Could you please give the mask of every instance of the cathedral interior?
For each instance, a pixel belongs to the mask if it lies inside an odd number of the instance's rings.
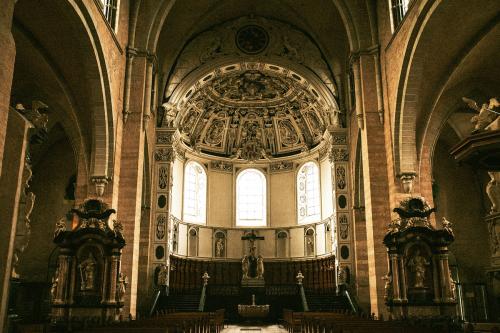
[[[249,332],[499,332],[500,323],[500,0],[2,0],[0,20],[0,332]]]

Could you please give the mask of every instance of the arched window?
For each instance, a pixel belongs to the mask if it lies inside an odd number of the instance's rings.
[[[185,167],[184,184],[184,199],[183,220],[187,222],[205,224],[206,222],[206,203],[207,181],[207,177],[204,168],[198,163],[190,160]]]
[[[297,176],[297,198],[298,218],[298,222],[301,223],[317,222],[321,219],[320,204],[319,170],[317,166],[314,162],[306,162],[300,169]]]
[[[236,226],[266,226],[266,179],[263,173],[255,169],[246,169],[239,174],[236,181]]]

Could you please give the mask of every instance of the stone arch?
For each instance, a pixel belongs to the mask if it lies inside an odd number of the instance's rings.
[[[64,86],[64,90],[68,96],[70,106],[66,106],[67,112],[71,108],[75,115],[83,137],[85,153],[88,159],[86,167],[88,170],[87,183],[90,177],[106,178],[112,175],[115,136],[111,97],[110,79],[102,45],[89,10],[83,2],[70,0],[61,2],[49,7],[35,1],[28,1],[17,4],[13,24],[19,26],[30,34],[45,54]],[[55,34],[59,38],[52,38]]]
[[[483,7],[466,1],[458,1],[451,5],[443,5],[444,1],[438,0],[431,0],[424,2],[417,8],[420,12],[412,27],[403,61],[402,70],[399,80],[396,101],[394,129],[394,151],[395,171],[396,175],[413,174],[418,172],[419,162],[422,158],[420,148],[428,121],[429,113],[432,109],[437,99],[436,92],[440,93],[457,65],[457,59],[462,59],[471,45],[476,44],[483,34],[498,23],[498,15],[493,3],[485,2]],[[471,28],[457,34],[449,22],[463,26],[467,26]],[[426,61],[430,53],[434,55],[434,61],[430,62]],[[457,12],[465,13],[460,19],[455,18]],[[447,52],[440,52],[445,48]]]

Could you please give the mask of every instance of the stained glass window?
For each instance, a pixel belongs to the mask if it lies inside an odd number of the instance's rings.
[[[205,224],[206,222],[206,204],[207,182],[207,178],[206,173],[202,166],[198,163],[190,160],[185,167],[184,188],[184,201],[183,220],[187,222]]]
[[[237,194],[236,223],[237,226],[266,226],[266,179],[264,175],[261,171],[254,169],[246,169],[238,175],[236,183],[236,190]]]
[[[297,176],[297,194],[298,222],[303,223],[318,222],[321,218],[319,172],[318,166],[313,162],[306,162],[300,169]]]

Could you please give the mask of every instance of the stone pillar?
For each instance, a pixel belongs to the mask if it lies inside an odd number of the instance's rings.
[[[377,64],[373,55],[377,50],[368,52],[359,54],[358,58],[354,60],[354,78],[356,82],[356,71],[359,66],[360,83],[356,87],[356,116],[361,129],[363,176],[365,200],[366,233],[368,260],[368,271],[370,291],[371,312],[378,316],[380,311],[385,311],[384,296],[385,292],[383,283],[379,279],[386,274],[387,270],[386,248],[383,244],[387,224],[391,221],[387,157],[384,128],[380,121],[378,103],[376,72]]]
[[[130,287],[125,293],[123,313],[126,317],[130,314],[135,318],[137,307],[137,288],[143,284],[138,280],[139,266],[139,253],[141,210],[142,199],[144,156],[144,143],[145,137],[143,115],[146,71],[147,63],[146,54],[137,50],[128,49],[128,58],[130,69],[128,73],[125,95],[125,105],[120,170],[120,179],[118,189],[117,219],[122,223],[124,229],[123,236],[127,244],[123,250],[122,257],[121,271],[130,278]]]
[[[173,250],[172,246],[173,226],[171,226],[171,213],[173,177],[172,175],[175,153],[173,148],[175,129],[172,122],[162,121],[156,131],[156,140],[154,156],[154,165],[153,169],[154,175],[152,178],[153,199],[154,205],[152,208],[152,213],[154,227],[151,236],[151,240],[154,254],[151,257],[151,266],[154,271],[163,265],[168,267],[168,275],[166,281],[166,289],[168,290],[169,273],[170,269],[169,257]]]
[[[331,137],[331,145],[329,157],[331,165],[333,197],[333,203],[336,225],[336,238],[337,250],[335,251],[336,259],[340,267],[337,272],[344,274],[348,273],[349,276],[345,276],[345,282],[350,282],[347,284],[353,284],[354,260],[355,256],[354,251],[354,245],[353,228],[351,219],[350,200],[351,197],[350,192],[351,186],[349,177],[350,173],[349,169],[348,134],[346,128],[334,128],[329,130]]]
[[[9,284],[12,267],[11,268],[17,220],[18,220],[18,207],[21,193],[26,151],[28,143],[27,140],[29,122],[11,108],[10,111],[6,108],[5,113],[10,112],[9,120],[6,129],[5,137],[9,143],[3,151],[3,167],[0,179],[0,214],[1,218],[0,227],[0,326],[0,331],[6,329],[6,321],[9,293]],[[0,129],[5,130],[4,126],[0,124]]]
[[[2,171],[4,148],[9,110],[12,83],[16,53],[15,42],[11,30],[14,7],[16,0],[4,0],[1,5],[0,16],[0,91],[0,172]]]

